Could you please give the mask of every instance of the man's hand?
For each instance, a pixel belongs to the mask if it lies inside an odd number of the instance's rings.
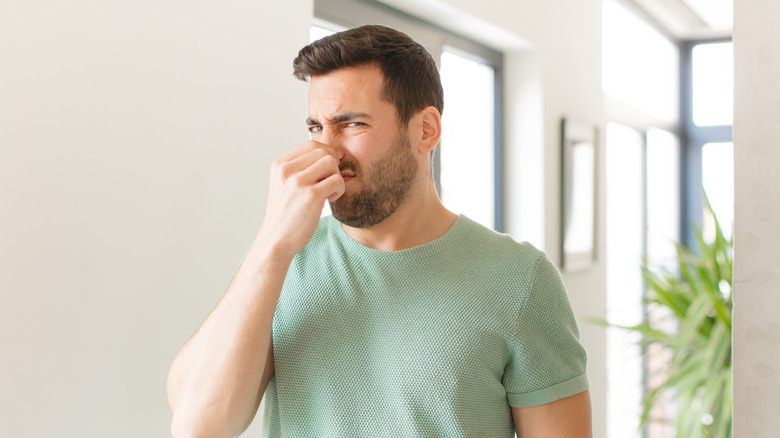
[[[256,412],[274,369],[271,337],[273,317],[287,271],[293,258],[311,239],[316,228],[325,201],[338,199],[345,192],[345,184],[338,167],[342,155],[335,149],[323,143],[308,141],[273,163],[266,214],[257,237],[221,301],[179,353],[171,366],[168,381],[168,396],[173,411],[172,432],[173,436],[237,436],[248,427]]]
[[[337,200],[345,192],[345,184],[339,170],[340,153],[329,145],[310,140],[302,144],[286,155],[274,161],[270,173],[270,185],[265,216],[259,234],[259,240],[268,245],[272,245],[287,254],[294,254],[301,250],[311,239],[318,223],[325,200]]]

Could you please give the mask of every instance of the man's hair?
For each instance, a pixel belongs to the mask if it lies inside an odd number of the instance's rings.
[[[435,62],[429,52],[421,45],[402,32],[381,25],[366,25],[334,34],[316,41],[301,49],[293,64],[294,74],[299,80],[307,81],[313,76],[324,75],[343,68],[375,63],[380,67],[383,77],[382,98],[395,106],[399,123],[404,127],[415,113],[429,106],[434,106],[441,113],[443,109],[443,92],[439,73]]]

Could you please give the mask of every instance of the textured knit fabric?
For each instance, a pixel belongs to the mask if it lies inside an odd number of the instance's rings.
[[[514,429],[510,406],[527,407],[546,403],[587,390],[586,357],[570,305],[559,274],[545,254],[528,244],[520,244],[461,215],[445,235],[430,243],[397,252],[385,252],[368,248],[350,238],[334,218],[324,217],[307,247],[296,256],[287,276],[273,322],[275,373],[267,387],[263,429],[265,437],[513,437]]]

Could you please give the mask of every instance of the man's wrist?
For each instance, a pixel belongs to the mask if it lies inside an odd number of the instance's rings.
[[[252,244],[245,260],[250,262],[253,266],[263,266],[269,268],[278,267],[282,267],[286,270],[292,262],[299,249],[294,248],[284,239],[277,236],[273,236],[267,235],[261,230]]]

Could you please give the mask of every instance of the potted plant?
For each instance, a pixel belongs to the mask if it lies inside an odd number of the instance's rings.
[[[706,242],[700,229],[696,231],[696,250],[677,244],[677,273],[667,269],[654,270],[644,266],[643,273],[648,289],[648,306],[658,309],[672,319],[671,329],[660,329],[648,320],[636,326],[618,326],[641,334],[646,347],[653,345],[671,352],[671,360],[661,374],[651,377],[650,382],[656,381],[645,394],[641,424],[672,419],[652,417],[653,409],[668,396],[676,402],[674,424],[679,438],[730,438],[732,434],[732,363],[731,359],[732,307],[731,290],[733,255],[731,238],[726,239],[707,199],[704,203],[715,218],[715,237],[712,243]]]

